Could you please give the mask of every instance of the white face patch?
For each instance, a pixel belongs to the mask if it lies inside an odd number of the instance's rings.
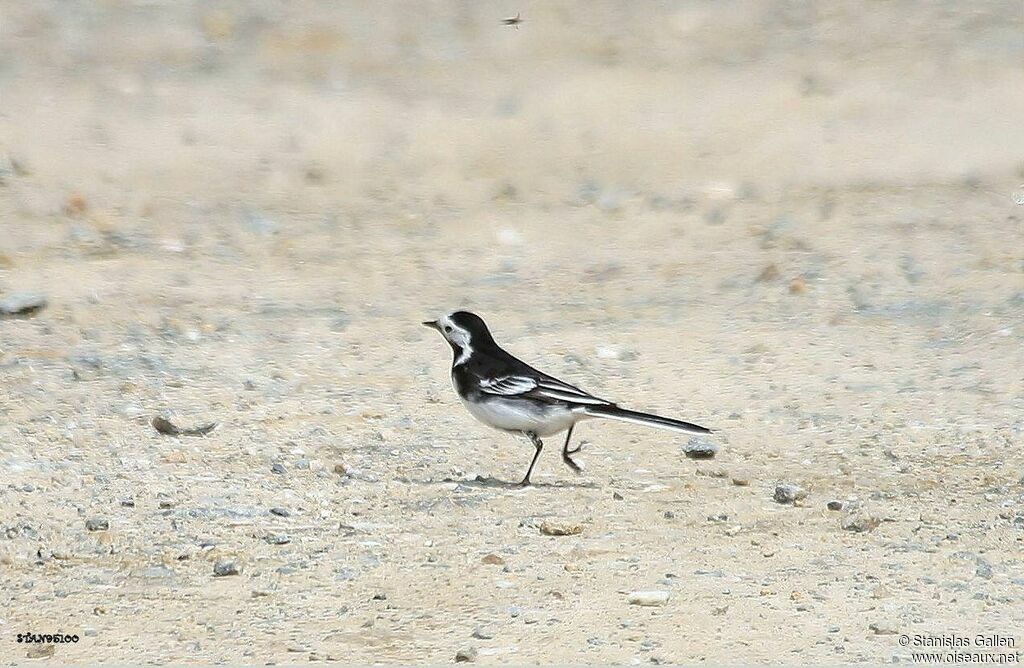
[[[455,324],[448,315],[441,317],[438,321],[442,335],[451,343],[461,349],[460,355],[456,360],[454,364],[459,365],[467,360],[472,351],[470,344],[470,336],[469,332]]]

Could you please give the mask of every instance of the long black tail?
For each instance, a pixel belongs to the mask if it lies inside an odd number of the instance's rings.
[[[584,407],[584,413],[596,417],[607,418],[689,434],[705,434],[712,433],[710,429],[692,423],[659,416],[625,409],[614,406],[607,406],[597,405]]]

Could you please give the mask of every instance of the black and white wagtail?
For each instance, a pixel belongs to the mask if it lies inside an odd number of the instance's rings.
[[[580,420],[591,418],[608,418],[690,434],[708,434],[710,430],[692,423],[624,409],[535,369],[510,354],[497,345],[483,320],[472,312],[458,311],[437,320],[421,323],[440,332],[453,349],[452,381],[456,391],[469,412],[480,421],[493,428],[527,436],[535,447],[535,453],[525,477],[520,484],[525,486],[530,484],[530,476],[543,448],[541,438],[569,430],[561,453],[563,461],[575,471],[580,473],[581,467],[571,458],[582,446],[570,450],[569,445],[574,426]]]

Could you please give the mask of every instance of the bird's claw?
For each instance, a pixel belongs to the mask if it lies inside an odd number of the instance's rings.
[[[565,451],[562,457],[564,463],[570,467],[573,471],[579,474],[583,472],[583,467],[574,461],[570,456],[571,452]],[[577,447],[577,450],[572,452],[578,451]]]

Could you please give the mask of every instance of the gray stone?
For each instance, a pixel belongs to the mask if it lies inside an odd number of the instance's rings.
[[[291,512],[287,509],[282,507],[275,507],[270,509],[270,513],[277,516],[284,517],[289,517]]]
[[[214,566],[214,575],[219,577],[239,575],[241,573],[242,569],[240,564],[233,560],[228,560],[218,560]]]
[[[695,459],[709,459],[714,458],[717,452],[718,448],[715,444],[702,437],[694,437],[690,438],[686,445],[683,448],[684,455],[688,458]]]
[[[85,526],[88,531],[104,531],[109,529],[109,521],[104,518],[91,518],[86,521]]]
[[[793,504],[803,499],[807,496],[807,491],[797,485],[789,483],[778,483],[775,488],[773,497],[776,502],[782,504]]]
[[[9,296],[0,301],[0,318],[5,317],[13,318],[30,317],[42,309],[47,305],[47,301],[45,297],[39,294],[27,293],[16,293]]]
[[[878,518],[870,515],[853,515],[845,518],[841,524],[841,529],[857,533],[864,533],[869,532],[878,527],[882,521]]]
[[[283,464],[279,463],[274,463],[271,468],[272,473],[281,475],[285,474],[286,470]]]

